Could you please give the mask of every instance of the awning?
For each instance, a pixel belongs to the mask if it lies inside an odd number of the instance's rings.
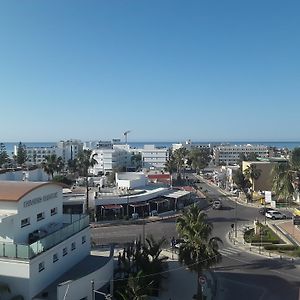
[[[190,194],[191,193],[187,191],[183,191],[179,190],[181,191],[171,192],[170,194],[164,195],[164,197],[176,199],[183,197]]]

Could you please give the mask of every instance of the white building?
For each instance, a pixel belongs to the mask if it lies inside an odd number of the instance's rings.
[[[55,287],[55,294],[48,298],[48,292],[38,295],[68,270],[90,255],[90,233],[88,215],[64,215],[62,209],[62,190],[61,186],[51,183],[0,181],[0,281],[9,285],[12,292],[11,297],[15,295],[22,295],[25,300],[38,299],[65,299],[60,294],[60,286]],[[81,287],[73,299],[91,299],[90,282],[90,277],[88,276],[76,284]],[[106,272],[108,281],[112,274],[112,265]],[[75,287],[71,287],[71,281],[68,288],[70,295]],[[101,288],[101,282],[96,282],[96,289]]]
[[[140,172],[123,172],[121,173],[116,173],[115,175],[117,188],[122,189],[130,189],[143,188],[148,184],[148,180],[144,173]]]
[[[150,169],[164,169],[165,165],[166,162],[169,157],[169,149],[167,148],[156,148],[155,145],[144,145],[144,148],[140,150],[142,157],[142,164],[143,168]]]
[[[26,146],[26,150],[27,158],[26,164],[31,165],[40,164],[46,161],[46,157],[54,154],[58,157],[62,157],[63,161],[66,163],[71,159],[76,159],[78,154],[83,148],[83,143],[79,140],[68,140],[66,141],[62,141],[58,142],[56,146],[40,147],[30,147]],[[14,145],[14,155],[17,155],[18,145]]]
[[[57,143],[57,156],[61,156],[66,164],[69,160],[73,160],[76,159],[78,155],[83,149],[83,143],[79,140],[68,140],[66,141],[61,141]]]
[[[100,173],[107,174],[105,173],[110,172],[114,169],[126,168],[131,166],[131,157],[132,155],[130,151],[129,145],[111,145],[111,148],[107,147],[98,148],[93,150],[92,154],[97,154],[93,157],[98,162],[90,170],[91,174],[97,175]]]
[[[251,153],[255,153],[260,157],[268,157],[269,155],[269,150],[267,146],[261,145],[254,145],[249,144],[245,145],[221,145],[213,148],[213,158],[216,165],[224,164],[227,165],[233,165],[238,163],[240,158],[240,155],[243,154],[247,156]]]

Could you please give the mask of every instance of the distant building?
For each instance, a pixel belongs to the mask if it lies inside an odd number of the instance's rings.
[[[155,145],[145,145],[143,149],[139,149],[142,156],[142,167],[146,169],[164,169],[165,165],[166,162],[169,157],[169,149],[167,148],[156,148]]]
[[[267,146],[261,145],[254,145],[249,144],[245,145],[221,145],[213,148],[213,159],[216,165],[233,165],[238,163],[242,154],[246,155],[246,156],[250,154],[251,153],[255,153],[260,157],[268,157],[269,155],[269,149]]]
[[[76,159],[78,155],[83,149],[83,143],[79,140],[68,140],[66,141],[61,141],[57,143],[57,156],[61,156],[63,159],[66,164],[69,160],[73,160]]]

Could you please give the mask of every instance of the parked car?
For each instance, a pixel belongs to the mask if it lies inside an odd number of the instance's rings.
[[[281,212],[273,210],[270,210],[266,212],[265,215],[266,217],[274,220],[277,219],[286,219],[287,217],[286,215],[281,213]]]
[[[215,209],[221,209],[222,208],[222,204],[220,200],[214,200],[213,203],[212,208]]]
[[[269,211],[274,210],[271,208],[263,207],[259,209],[259,213],[263,215],[264,215]]]

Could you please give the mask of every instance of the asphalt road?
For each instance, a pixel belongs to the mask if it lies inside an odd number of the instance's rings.
[[[223,241],[220,250],[223,256],[222,262],[214,268],[218,283],[217,292],[217,299],[220,300],[257,300],[279,299],[292,300],[299,300],[300,272],[300,266],[290,261],[278,260],[266,258],[240,250],[227,241],[226,236],[231,227],[237,221],[237,225],[250,224],[257,218],[263,221],[264,217],[259,214],[257,208],[245,207],[225,198],[217,189],[201,182],[202,190],[207,190],[207,196],[213,199],[222,197],[223,209],[219,210],[207,209],[208,220],[212,222],[214,226],[214,235],[220,237]],[[175,218],[163,221],[136,225],[124,225],[96,228],[92,230],[92,237],[96,240],[97,244],[107,244],[114,243],[121,244],[140,239],[151,234],[156,238],[166,237],[168,246],[172,237],[177,237],[175,222]]]

